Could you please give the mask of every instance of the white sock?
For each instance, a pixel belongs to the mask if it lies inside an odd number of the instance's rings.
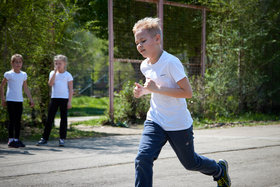
[[[9,138],[9,142],[15,141],[14,140],[14,138]]]
[[[223,170],[221,166],[219,164],[220,169],[219,173],[213,177],[219,179],[221,177],[222,173]]]
[[[14,139],[15,142],[19,141],[19,139]]]

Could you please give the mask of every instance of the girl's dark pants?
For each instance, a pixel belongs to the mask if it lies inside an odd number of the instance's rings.
[[[44,131],[43,135],[43,139],[48,140],[50,135],[54,120],[55,116],[59,107],[60,111],[60,115],[61,119],[60,124],[60,139],[66,139],[67,131],[67,109],[68,99],[56,98],[52,98],[49,105],[48,112],[47,122],[46,122]]]
[[[8,131],[9,135],[9,138],[12,138],[19,139],[20,133],[21,119],[23,108],[23,104],[24,103],[20,102],[7,101],[7,106],[9,117],[10,122],[9,125]]]

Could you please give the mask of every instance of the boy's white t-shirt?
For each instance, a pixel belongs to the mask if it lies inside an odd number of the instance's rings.
[[[68,99],[69,97],[69,93],[68,82],[73,81],[73,78],[71,74],[67,71],[63,72],[65,73],[61,73],[57,72],[55,76],[56,76],[55,79],[54,83],[52,87],[52,91],[51,98],[59,98]],[[49,80],[50,80],[54,73],[54,71],[51,71],[49,75]]]
[[[192,124],[193,120],[189,111],[187,108],[186,98],[178,98],[167,96],[161,94],[155,93],[151,93],[150,108],[147,114],[147,119],[155,122],[161,126],[164,130],[169,131],[173,131],[184,130],[190,128]],[[140,67],[141,71],[146,78],[149,78],[154,81],[157,85],[161,87],[176,88],[180,88],[177,83],[179,81],[183,79],[186,75],[182,64],[178,58],[164,51],[163,52],[159,60],[154,64],[148,64],[148,59],[146,59],[142,62]]]
[[[7,91],[6,94],[6,101],[20,102],[24,102],[23,101],[22,89],[24,81],[28,80],[27,79],[27,75],[25,72],[21,71],[18,73],[17,73],[12,70],[9,71],[4,73],[4,79],[5,77],[8,81]]]

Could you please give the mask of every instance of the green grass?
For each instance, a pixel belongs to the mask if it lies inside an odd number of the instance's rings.
[[[83,124],[81,125],[92,126],[101,126],[104,122],[105,120],[106,122],[107,118],[106,116],[101,116],[101,117],[97,119],[93,119],[86,121],[77,122],[71,123],[71,126],[75,126],[79,125]]]
[[[71,128],[67,130],[67,139],[87,138],[92,137],[99,137],[108,136],[104,133],[100,133],[91,131],[82,131],[75,128]],[[27,140],[32,141],[39,141],[42,136],[43,128],[39,129],[40,128],[28,128],[27,126],[21,134],[21,139],[25,141]],[[55,140],[59,139],[59,128],[53,128],[50,135],[49,139],[51,140]]]
[[[246,113],[238,116],[227,118],[223,117],[215,120],[207,119],[200,119],[194,118],[193,126],[197,129],[204,129],[225,126],[223,127],[238,126],[250,126],[263,125],[267,125],[280,124],[280,119],[277,115],[257,114]],[[80,122],[72,123],[72,125],[79,125],[96,126],[100,126],[105,122],[103,121],[109,120],[104,116],[103,116],[98,119],[94,119]],[[136,125],[143,125],[144,121],[143,119],[142,122],[137,123],[139,124],[133,124]],[[115,125],[118,126],[118,124]]]
[[[91,131],[83,131],[75,128],[71,128],[67,130],[67,139],[87,138],[92,138],[108,136],[106,133],[102,133]],[[43,128],[33,127],[25,127],[24,130],[21,131],[21,134],[20,139],[24,141],[32,141],[36,142],[39,141],[42,136],[43,130]],[[58,140],[59,138],[59,128],[53,128],[50,135],[49,139],[52,140]],[[0,138],[0,142],[4,142],[8,141],[8,136],[7,129],[2,129],[1,133],[5,132],[3,133],[5,134],[1,134]],[[1,127],[0,129],[1,131]]]
[[[99,98],[95,98],[86,96],[83,96],[79,97],[74,97],[72,101],[72,109],[68,110],[68,115],[71,116],[90,116],[103,115],[107,108],[109,103],[109,101],[108,97]]]
[[[84,96],[80,97],[74,97],[72,103],[73,108],[69,110],[69,116],[92,116],[96,115],[101,116],[99,119],[95,119],[87,121],[72,123],[70,129],[68,130],[67,137],[71,139],[74,138],[97,137],[106,136],[106,134],[99,133],[87,131],[82,131],[75,128],[75,126],[80,124],[92,126],[98,126],[103,125],[104,121],[108,121],[104,113],[107,109],[109,101],[108,97],[100,98],[95,98]],[[267,125],[280,124],[280,115],[272,115],[257,113],[246,113],[240,115],[228,117],[220,117],[214,120],[205,118],[201,119],[194,118],[194,122],[193,125],[195,129],[201,129],[217,127],[245,126]],[[35,127],[27,127],[21,131],[21,139],[26,140],[38,141],[41,137],[43,127],[39,128]],[[7,137],[7,129],[0,125],[0,141],[6,141]],[[59,129],[55,127],[52,131],[50,138],[53,139],[59,139]],[[140,120],[139,123],[134,125],[143,125],[144,120]],[[26,106],[25,111],[31,108]],[[25,117],[23,114],[23,120]],[[122,125],[120,122],[120,126]]]
[[[101,118],[99,119],[92,120],[88,122],[84,122],[84,124],[100,124],[104,117],[104,113],[107,109],[109,101],[108,97],[100,98],[96,98],[85,96],[80,97],[74,97],[72,103],[72,108],[68,112],[68,116],[101,116]],[[38,141],[42,135],[43,127],[40,128],[36,127],[25,127],[25,129],[21,131],[21,138],[24,140],[29,140]],[[77,138],[92,137],[96,137],[105,136],[105,134],[93,132],[86,131],[82,131],[75,128],[70,128],[67,132],[67,138]],[[30,118],[31,110],[27,102],[25,102],[24,113],[22,117],[23,120],[26,121]],[[0,128],[0,141],[6,141],[8,136],[7,129],[2,126]],[[57,128],[53,128],[51,135],[50,134],[50,139],[59,139],[59,133]],[[58,111],[56,117],[61,117]]]
[[[109,97],[97,98],[86,96],[81,96],[79,97],[73,97],[72,104],[72,108],[68,110],[68,115],[69,117],[86,116],[102,116],[107,109],[109,104]],[[25,121],[30,120],[31,116],[31,110],[33,110],[29,107],[28,100],[29,99],[25,99],[24,104],[24,108],[22,118]],[[60,118],[60,114],[59,109],[56,115],[56,118]],[[36,103],[36,110],[38,110],[38,103]],[[6,108],[4,111],[6,112]],[[39,116],[35,117],[38,118]]]
[[[273,115],[257,113],[246,113],[237,116],[227,117],[221,117],[214,120],[205,118],[206,119],[194,119],[194,123],[193,124],[195,128],[200,128],[198,129],[205,128],[209,128],[225,126],[247,126],[266,125],[280,124],[280,119],[279,115]]]

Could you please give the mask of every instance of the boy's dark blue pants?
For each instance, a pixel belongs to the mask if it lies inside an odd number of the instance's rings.
[[[44,131],[43,135],[43,139],[48,140],[50,135],[54,120],[56,113],[59,107],[60,111],[61,120],[60,123],[60,138],[62,139],[66,139],[67,129],[67,114],[68,108],[67,110],[68,99],[58,98],[52,98],[49,105],[48,112],[47,122],[46,122]]]
[[[152,187],[153,168],[152,170],[154,160],[156,160],[162,148],[168,140],[176,154],[182,164],[187,170],[198,171],[204,174],[213,176],[219,174],[220,168],[216,162],[203,156],[201,156],[194,152],[193,137],[193,129],[191,126],[189,129],[177,131],[166,131],[162,129],[159,125],[152,121],[147,120],[144,125],[144,129],[140,143],[139,148],[138,154],[135,160],[135,186],[140,187]]]

